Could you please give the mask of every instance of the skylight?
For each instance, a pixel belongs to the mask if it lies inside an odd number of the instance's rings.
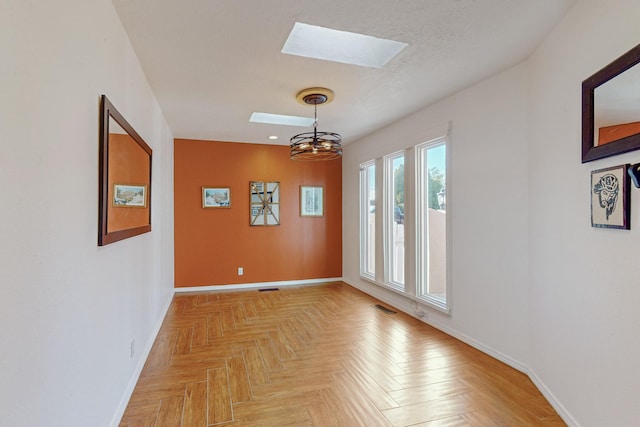
[[[269,113],[253,112],[250,118],[250,122],[273,124],[293,126],[297,126],[306,127],[311,126],[314,122],[314,118],[295,116],[273,114]]]
[[[355,33],[337,30],[296,22],[283,47],[282,53],[367,67],[374,68],[381,68],[403,49],[408,45],[406,43]]]

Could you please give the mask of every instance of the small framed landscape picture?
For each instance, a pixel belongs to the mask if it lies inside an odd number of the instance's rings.
[[[591,171],[591,181],[590,185],[591,193],[591,219],[592,227],[603,228],[630,229],[630,177],[627,172],[629,165],[622,165]]]
[[[231,208],[230,188],[226,187],[202,187],[202,208]]]
[[[135,207],[146,208],[147,204],[147,185],[114,184],[113,200],[112,203],[114,207]]]
[[[305,217],[320,217],[324,216],[324,188],[321,186],[300,186],[300,216]]]

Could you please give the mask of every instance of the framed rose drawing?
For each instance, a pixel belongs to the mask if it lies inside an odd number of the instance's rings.
[[[629,165],[623,165],[591,171],[591,222],[593,227],[602,228],[630,229],[630,178],[627,172]]]

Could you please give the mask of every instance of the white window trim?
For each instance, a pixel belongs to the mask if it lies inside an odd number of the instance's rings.
[[[451,263],[452,257],[452,242],[451,199],[452,189],[450,177],[451,171],[451,143],[450,130],[446,134],[415,146],[416,171],[415,175],[416,191],[414,191],[416,212],[416,237],[415,241],[416,261],[416,279],[415,296],[416,300],[445,313],[449,314],[451,309],[452,275]],[[428,271],[420,260],[425,259],[421,239],[424,225],[422,221],[424,213],[423,211],[425,204],[418,201],[418,194],[426,194],[425,179],[426,166],[423,160],[423,151],[433,146],[444,144],[446,151],[446,166],[445,177],[447,197],[447,205],[445,215],[446,221],[446,281],[445,285],[446,293],[445,300],[426,294],[422,294],[420,290],[424,277]]]
[[[376,239],[375,250],[375,277],[362,275],[363,269],[360,269],[362,279],[413,301],[417,304],[436,310],[445,314],[450,315],[453,308],[453,299],[452,286],[453,281],[452,268],[452,204],[453,184],[451,179],[452,149],[452,122],[425,130],[427,142],[421,142],[390,154],[362,163],[361,167],[366,164],[375,164],[376,199],[376,212],[382,212],[384,215],[376,215],[375,234]],[[418,187],[418,146],[445,138],[446,143],[446,175],[447,197],[446,222],[446,303],[434,298],[424,297],[419,297],[417,271],[419,260],[418,251],[417,224],[414,217],[418,212],[417,201]],[[405,284],[399,287],[391,285],[387,280],[389,269],[386,245],[388,240],[387,236],[388,222],[385,218],[393,214],[392,207],[386,208],[388,203],[386,198],[388,175],[386,164],[387,157],[403,153],[405,157],[405,194],[411,194],[410,198],[405,198],[405,215],[409,212],[409,217],[405,216]],[[410,139],[418,140],[419,135],[413,135]],[[363,222],[360,215],[361,227]]]
[[[393,161],[401,157],[406,159],[406,154],[404,149],[384,156],[383,161],[384,178],[383,185],[383,233],[384,281],[386,286],[403,292],[407,289],[405,283],[396,282],[392,280],[392,261],[391,256],[393,249],[392,245],[393,235],[394,204],[392,200],[394,192],[393,183]],[[405,175],[405,185],[406,183],[406,173]],[[405,252],[406,250],[406,241],[405,243]],[[404,270],[406,273],[406,265]]]
[[[370,280],[375,282],[375,270],[372,274],[368,272],[366,266],[367,262],[366,255],[372,255],[375,260],[375,265],[377,265],[376,252],[374,245],[374,254],[367,254],[367,248],[369,244],[368,237],[368,216],[370,207],[369,204],[369,174],[364,172],[368,168],[377,164],[374,159],[361,164],[359,178],[360,198],[359,202],[360,234],[359,244],[360,248],[360,276],[365,279]]]

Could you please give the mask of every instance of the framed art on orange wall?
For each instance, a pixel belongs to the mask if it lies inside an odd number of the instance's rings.
[[[231,206],[230,188],[226,187],[202,187],[202,208],[230,208]]]
[[[324,216],[324,186],[300,186],[300,216],[305,217],[320,217]]]

